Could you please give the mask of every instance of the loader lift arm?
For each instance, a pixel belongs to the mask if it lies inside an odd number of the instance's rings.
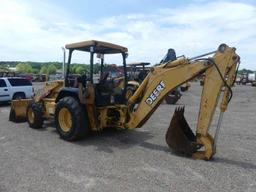
[[[208,132],[216,107],[218,103],[222,87],[224,86],[225,89],[220,107],[221,113],[220,120],[222,117],[222,113],[226,110],[231,94],[231,87],[234,81],[237,65],[240,59],[238,55],[235,52],[235,48],[232,48],[222,43],[214,53],[213,57],[207,58],[199,58],[191,59],[183,58],[170,62],[165,63],[153,68],[136,91],[133,96],[129,99],[128,104],[131,112],[129,121],[126,125],[128,129],[133,129],[137,127],[141,127],[151,116],[163,99],[166,94],[171,90],[185,82],[195,77],[200,73],[205,72],[205,83],[203,87],[196,131],[196,135],[194,136],[187,123],[183,115],[184,113],[184,108],[177,108],[166,135],[167,144],[175,151],[181,152],[187,154],[192,155],[197,158],[210,160],[216,151],[217,134],[220,126],[220,122],[214,139]],[[132,107],[139,100],[137,108]]]

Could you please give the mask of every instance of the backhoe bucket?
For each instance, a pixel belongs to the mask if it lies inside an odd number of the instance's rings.
[[[32,102],[32,99],[23,99],[19,100],[13,100],[11,103],[11,108],[9,116],[9,121],[18,122],[22,122],[26,121],[26,115],[27,107],[30,102]]]
[[[195,152],[197,151],[198,147],[196,144],[196,137],[190,128],[184,116],[184,107],[180,107],[176,108],[168,129],[166,135],[166,141],[169,147],[175,152],[181,153],[187,155],[191,155]]]

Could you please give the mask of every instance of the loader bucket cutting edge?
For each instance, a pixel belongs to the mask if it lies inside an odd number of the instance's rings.
[[[177,108],[176,108],[168,129],[166,133],[166,141],[169,147],[175,152],[181,153],[187,155],[191,155],[198,150],[199,146],[196,143],[196,137],[189,126],[184,116],[184,107],[179,107]]]
[[[11,107],[9,117],[9,121],[18,122],[22,122],[26,121],[26,115],[27,107],[30,102],[32,102],[32,99],[23,99],[19,100],[13,100],[11,103]]]

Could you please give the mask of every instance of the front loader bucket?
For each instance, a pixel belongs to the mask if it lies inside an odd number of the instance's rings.
[[[26,115],[27,107],[30,102],[32,102],[32,99],[23,99],[19,100],[13,100],[11,103],[11,108],[9,116],[9,121],[18,122],[22,122],[26,121]]]
[[[199,147],[196,143],[196,137],[190,128],[184,116],[184,107],[180,107],[176,108],[168,129],[166,135],[166,141],[169,147],[175,152],[181,153],[187,155],[191,155],[195,152],[196,152]]]

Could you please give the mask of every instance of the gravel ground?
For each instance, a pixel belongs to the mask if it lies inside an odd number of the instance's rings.
[[[182,157],[171,153],[164,140],[165,133],[168,126],[175,107],[170,105],[162,104],[146,124],[142,128],[131,131],[106,131],[98,136],[91,136],[82,141],[72,143],[61,140],[57,134],[52,123],[47,123],[45,129],[35,130],[29,128],[27,123],[16,124],[8,121],[9,105],[0,106],[0,192],[54,191],[59,192],[65,191],[69,192],[74,191],[109,191],[113,192],[128,191],[231,191],[241,191],[256,192],[256,186],[256,117],[256,88],[248,86],[235,86],[234,91],[234,97],[224,117],[223,124],[217,148],[217,153],[212,161],[203,161]],[[195,130],[201,87],[197,83],[193,83],[191,89],[185,93],[178,104],[186,104],[185,114],[191,127]],[[212,130],[216,127],[217,114],[212,124]]]

